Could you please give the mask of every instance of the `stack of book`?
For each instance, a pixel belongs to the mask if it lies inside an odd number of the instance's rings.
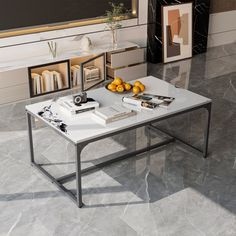
[[[71,96],[64,96],[66,97],[62,97],[57,100],[57,104],[58,104],[62,112],[66,113],[66,114],[71,116],[79,114],[86,112],[92,111],[99,107],[99,103],[96,101],[89,101],[85,103],[81,103],[79,106],[74,104],[73,97]]]
[[[35,95],[39,94],[53,91],[62,89],[64,85],[62,76],[59,72],[55,71],[50,71],[46,70],[41,73],[43,74],[33,73],[31,75],[31,77],[33,81],[33,91]]]
[[[129,109],[123,106],[121,105],[123,104],[113,104],[115,105],[100,108],[95,110],[94,113],[94,118],[100,123],[104,124],[104,125],[123,119],[133,116],[137,114],[136,111]]]

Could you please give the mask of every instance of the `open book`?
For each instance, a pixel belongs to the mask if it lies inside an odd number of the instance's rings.
[[[145,94],[139,94],[131,96],[123,97],[122,101],[125,103],[136,106],[136,107],[148,109],[153,109],[159,107],[168,108],[168,107],[175,99],[176,98],[150,94],[143,93]]]

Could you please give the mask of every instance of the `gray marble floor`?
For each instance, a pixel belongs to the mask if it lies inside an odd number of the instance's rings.
[[[203,159],[200,154],[178,142],[127,160],[112,165],[83,177],[84,198],[85,208],[79,209],[63,194],[49,182],[36,170],[30,166],[29,160],[27,130],[24,111],[24,106],[31,101],[21,102],[0,107],[0,228],[0,236],[74,236],[80,235],[123,236],[127,235],[162,236],[236,236],[236,230],[236,80],[236,43],[222,47],[210,49],[207,54],[197,56],[192,59],[165,65],[149,65],[149,73],[172,83],[177,86],[186,88],[213,99],[213,110],[210,143],[210,154],[208,159]],[[37,123],[34,133],[36,158],[45,168],[56,176],[60,176],[66,173],[73,172],[74,166],[73,147],[46,128]],[[145,146],[147,142],[146,129],[139,129],[125,134],[91,144],[82,153],[83,167],[93,164],[106,158],[111,158],[118,153]],[[200,111],[178,117],[156,125],[200,147],[202,146],[205,112]],[[159,138],[151,131],[152,142],[158,142]],[[74,189],[74,182],[66,184],[68,188]]]

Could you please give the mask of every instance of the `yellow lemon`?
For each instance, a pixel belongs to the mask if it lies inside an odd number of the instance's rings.
[[[135,81],[134,86],[139,87],[142,83],[139,81]]]
[[[117,77],[113,80],[113,82],[112,83],[116,85],[120,85],[124,82],[123,81],[121,78]]]
[[[127,83],[123,86],[125,86],[125,90],[129,91],[131,88],[132,87],[131,84]]]
[[[116,91],[120,93],[124,92],[124,88],[123,85],[119,85],[116,87]]]
[[[133,93],[136,94],[140,93],[141,90],[140,89],[138,86],[134,86],[132,90]]]
[[[145,85],[141,84],[140,86],[139,84],[139,87],[142,93],[143,91],[144,93],[145,87]]]
[[[111,83],[112,84],[109,84],[107,88],[112,91],[115,90],[116,90],[116,85]]]

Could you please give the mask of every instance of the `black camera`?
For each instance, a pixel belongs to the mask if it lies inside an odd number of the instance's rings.
[[[83,103],[87,103],[88,99],[87,98],[87,94],[88,93],[84,92],[83,93],[75,95],[74,97],[73,95],[73,101],[75,105],[79,106]]]

